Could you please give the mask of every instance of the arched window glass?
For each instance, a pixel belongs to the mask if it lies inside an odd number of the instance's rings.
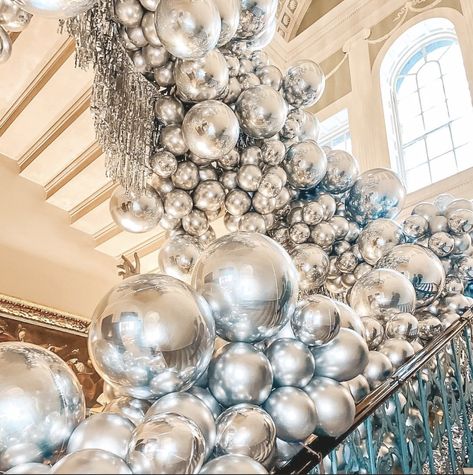
[[[351,136],[349,128],[348,112],[347,108],[342,110],[333,115],[320,123],[319,145],[324,146],[328,146],[333,149],[340,149],[351,153],[352,149]]]
[[[473,108],[461,52],[454,26],[448,19],[434,18],[419,23],[400,36],[393,44],[384,58],[381,69],[381,82],[392,165],[404,179],[409,192],[422,188],[473,166]]]

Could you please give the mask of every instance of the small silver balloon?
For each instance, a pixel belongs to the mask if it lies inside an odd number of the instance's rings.
[[[209,367],[209,389],[218,402],[226,407],[242,403],[261,405],[267,398],[272,390],[273,376],[270,362],[263,353],[255,349],[252,345],[244,343],[231,343],[220,349],[213,358]]]
[[[155,106],[155,112],[156,116],[161,123],[166,126],[171,125],[179,125],[183,122],[185,114],[184,106],[180,100],[173,96],[160,96],[156,99]]]
[[[348,212],[357,223],[364,225],[369,221],[381,218],[395,218],[399,213],[403,206],[406,193],[405,187],[395,173],[389,169],[377,168],[365,172],[360,176],[351,189],[346,204]]]
[[[178,163],[175,156],[169,152],[163,150],[158,152],[150,157],[150,166],[157,175],[162,178],[167,178],[172,176],[176,172],[178,165]]]
[[[180,156],[185,154],[189,148],[186,141],[182,128],[176,125],[170,125],[161,129],[159,138],[160,144],[164,147],[170,152],[176,156]]]
[[[342,193],[348,191],[353,186],[359,175],[359,167],[355,158],[350,154],[342,150],[332,150],[326,154],[327,158],[327,172],[321,184],[326,191],[333,193]]]
[[[156,416],[163,415],[171,413],[180,415],[190,420],[196,424],[204,437],[207,457],[211,453],[214,447],[216,438],[216,425],[211,411],[201,399],[189,393],[176,392],[164,396],[154,403],[148,411],[146,415],[146,421]]]
[[[360,374],[354,378],[346,382],[342,382],[343,386],[347,388],[350,392],[356,404],[363,400],[370,392],[370,386],[367,380],[364,376]]]
[[[233,474],[237,475],[242,474],[242,475],[253,474],[268,474],[268,471],[260,463],[245,455],[233,454],[227,454],[213,459],[206,464],[204,466],[199,473],[202,474],[209,474],[213,475],[222,474]]]
[[[106,413],[92,415],[82,422],[73,432],[68,442],[67,449],[67,453],[72,453],[87,449],[100,449],[113,454],[123,459],[126,457],[128,450],[128,445],[135,426],[131,421],[117,414]]]
[[[370,351],[368,355],[368,363],[364,370],[363,375],[368,382],[371,390],[375,389],[379,386],[389,378],[393,371],[393,366],[389,358],[384,354],[380,352],[376,351]]]
[[[239,233],[222,237],[210,246],[198,261],[193,274],[193,284],[199,293],[203,295],[212,309],[219,336],[229,341],[237,341],[256,342],[275,335],[285,324],[294,310],[298,291],[296,270],[290,257],[282,247],[266,236],[253,233]]]
[[[264,216],[256,212],[249,212],[244,215],[239,219],[238,226],[238,231],[243,232],[257,233],[266,234],[267,230],[266,226],[266,222]]]
[[[430,236],[428,240],[428,247],[439,257],[446,257],[450,255],[454,251],[455,245],[455,238],[448,233],[444,232],[437,232]]]
[[[240,188],[246,191],[251,192],[258,190],[262,179],[262,172],[260,168],[256,165],[252,164],[247,164],[242,166],[241,166],[237,173],[237,182]]]
[[[225,207],[228,212],[234,216],[241,216],[248,212],[251,206],[251,199],[249,195],[245,191],[238,189],[234,189],[228,193],[225,199]]]
[[[153,12],[156,10],[160,0],[140,0],[140,2],[144,8],[151,12]]]
[[[348,389],[341,384],[331,379],[323,377],[315,377],[311,381],[303,390],[310,396],[315,406],[317,415],[317,421],[315,429],[315,433],[320,436],[339,437],[350,428],[354,421],[356,410],[354,400]]]
[[[148,46],[148,42],[144,35],[143,31],[140,25],[135,27],[129,27],[125,30],[131,43],[138,48],[143,48]],[[141,52],[144,60],[148,69],[152,69],[152,58],[149,53],[146,57],[144,48]],[[166,53],[164,49],[163,54]],[[161,46],[160,48],[165,49]]]
[[[191,212],[193,207],[193,203],[192,199],[189,194],[185,191],[176,189],[169,192],[166,196],[164,202],[164,207],[166,214],[173,218],[180,219],[187,215]]]
[[[411,283],[405,276],[398,272],[390,269],[376,269],[362,276],[354,285],[348,297],[349,303],[356,313],[362,316],[376,316],[385,312],[400,313],[413,313],[416,305],[416,297],[415,290]]]
[[[260,67],[256,70],[256,74],[260,80],[262,85],[267,85],[271,87],[276,90],[280,89],[282,85],[283,77],[280,69],[273,65],[268,65]]]
[[[422,312],[415,315],[418,317],[418,335],[420,339],[429,341],[438,336],[442,332],[443,328],[442,322],[436,317],[427,312],[425,313]]]
[[[402,339],[396,338],[391,338],[382,343],[378,349],[378,351],[382,353],[388,357],[392,365],[394,370],[396,370],[410,358],[414,355],[414,350],[411,344],[407,341]]]
[[[174,56],[181,59],[196,59],[202,57],[217,46],[221,30],[221,21],[219,11],[213,0],[160,0],[155,16],[158,35],[160,40],[169,52]]]
[[[147,419],[137,427],[130,442],[127,461],[132,469],[133,473],[148,474],[164,473],[169,474],[189,474],[198,473],[205,459],[205,439],[197,425],[190,419],[174,413],[163,413]]]
[[[153,46],[162,46],[162,44],[158,37],[156,27],[154,15],[154,10],[152,11],[145,12],[141,21],[141,28],[144,36],[148,43]]]
[[[361,336],[353,331],[345,328],[341,328],[337,336],[325,345],[312,347],[311,350],[314,356],[315,362],[315,376],[326,377],[342,382],[352,379],[363,372],[368,360],[368,348],[365,342]]]
[[[140,424],[144,420],[145,414],[151,405],[148,401],[131,398],[132,397],[123,396],[112,400],[106,405],[103,411],[105,413],[117,414],[128,419],[136,426]]]
[[[132,472],[124,460],[116,455],[106,451],[98,449],[84,449],[67,455],[58,461],[51,469],[51,474],[131,474]]]
[[[198,398],[206,405],[211,412],[214,418],[216,420],[223,410],[218,402],[207,389],[197,386],[198,382],[193,386],[187,392]]]
[[[273,372],[274,382],[274,386],[290,386],[302,388],[307,385],[312,378],[314,373],[315,365],[314,357],[307,346],[298,340],[291,338],[281,338],[274,341],[266,350],[266,355],[270,361]]]
[[[404,220],[403,225],[403,232],[409,240],[413,240],[421,238],[426,235],[429,229],[429,223],[425,217],[417,215],[411,215]]]
[[[460,235],[464,233],[470,233],[473,229],[473,210],[469,209],[457,209],[449,212],[447,221],[451,233],[455,235]]]
[[[5,30],[12,32],[21,32],[29,25],[32,15],[26,11],[20,8],[17,3],[16,3],[11,0],[3,0],[0,4],[0,23]]]
[[[249,136],[255,138],[268,138],[273,136],[281,130],[285,122],[287,114],[287,106],[282,96],[270,86],[262,85],[246,89],[240,96],[236,104],[236,112],[239,118],[242,129]]]
[[[127,27],[136,27],[140,25],[144,12],[141,3],[137,0],[116,0],[114,3],[114,12],[117,20],[123,25]],[[91,0],[90,3],[94,3]]]
[[[364,336],[365,334],[365,340],[368,346],[369,350],[374,350],[381,344],[384,339],[384,328],[381,322],[375,318],[371,317],[364,317],[361,319],[365,329]]]
[[[299,288],[303,291],[312,291],[322,286],[325,282],[328,274],[329,266],[329,259],[327,254],[318,246],[314,244],[302,244],[295,247],[291,252],[291,256],[298,272],[299,280]]]
[[[277,437],[288,442],[293,442],[302,441],[312,434],[318,421],[315,405],[310,396],[302,390],[294,387],[281,387],[274,390],[265,402],[263,407],[272,418],[276,427]]]
[[[234,36],[238,28],[240,17],[240,0],[213,0],[219,12],[221,20],[221,30],[218,42],[218,46],[222,46],[228,43]]]
[[[182,219],[182,226],[185,232],[190,235],[194,237],[198,237],[204,234],[208,230],[209,226],[209,220],[206,214],[202,211],[197,209],[193,209],[189,214]]]
[[[276,428],[272,419],[269,414],[259,407],[249,404],[241,404],[231,407],[222,413],[217,421],[217,435],[214,453],[218,456],[229,454],[236,454],[245,455],[260,463],[265,464],[272,454],[275,447],[276,439]]]
[[[238,121],[233,111],[227,106],[221,102],[212,100],[196,104],[186,115],[182,126],[185,139],[191,151],[199,157],[211,159],[217,159],[233,150],[239,138],[239,126]]]
[[[14,0],[19,7],[27,12],[40,17],[55,18],[63,19],[79,15],[86,12],[94,6],[97,0],[77,0],[73,1],[53,0],[49,0],[46,2],[42,0]]]
[[[409,313],[400,313],[391,317],[386,324],[385,331],[387,338],[397,338],[404,339],[410,342],[416,339],[418,335],[419,325],[417,318],[413,315]]]
[[[176,171],[172,174],[172,180],[175,187],[181,189],[188,191],[192,190],[196,187],[200,180],[199,175],[199,170],[197,166],[191,161],[183,161],[178,164]]]
[[[148,187],[139,195],[133,192],[127,193],[122,187],[118,187],[114,192],[110,201],[110,212],[115,222],[122,228],[127,231],[135,233],[143,233],[152,230],[158,225],[163,213],[163,204],[157,192],[153,188]]]
[[[343,302],[335,301],[340,315],[341,325],[342,328],[347,328],[354,331],[364,338],[364,326],[360,317],[356,314],[352,308]]]
[[[163,46],[158,46],[146,45],[142,50],[145,61],[149,69],[151,70],[155,68],[161,67],[166,65],[169,59],[169,54]]]
[[[181,280],[185,280],[189,278],[202,251],[196,239],[186,235],[172,237],[166,241],[161,248],[159,253],[158,260],[159,266],[162,271],[171,276]]]
[[[31,474],[47,474],[51,473],[51,468],[45,464],[37,463],[24,463],[15,466],[3,473],[10,475],[16,474],[20,475]]]
[[[277,0],[241,0],[240,3],[241,7],[240,20],[236,34],[236,38],[247,40],[249,41],[258,38],[271,23],[276,13],[277,7]]]
[[[333,228],[329,223],[325,222],[321,222],[313,227],[311,233],[311,237],[314,243],[320,247],[325,250],[329,249],[335,241],[335,232]]]
[[[175,85],[174,74],[174,67],[175,63],[170,60],[167,64],[159,68],[156,68],[153,73],[156,83],[161,87],[169,87]]]
[[[286,100],[293,106],[298,107],[311,107],[319,100],[323,93],[325,88],[325,76],[320,66],[315,62],[308,60],[303,60],[297,62],[289,68],[284,79],[283,88]]]
[[[206,212],[218,212],[222,207],[224,205],[225,193],[224,189],[220,182],[213,180],[207,180],[199,183],[194,192],[193,197],[195,206],[199,209]]]

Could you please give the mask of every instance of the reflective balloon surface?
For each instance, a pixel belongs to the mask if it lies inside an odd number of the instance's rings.
[[[52,472],[49,466],[44,464],[38,463],[24,463],[15,466],[4,473],[10,475],[16,474],[20,475],[31,474],[48,474]]]
[[[290,253],[299,276],[299,287],[301,291],[312,291],[318,288],[324,284],[329,270],[329,257],[320,247],[314,244],[302,244],[295,247]]]
[[[385,341],[377,350],[387,356],[390,361],[395,371],[398,368],[414,355],[414,350],[412,346],[408,341],[397,338],[392,338]]]
[[[260,463],[245,455],[231,454],[218,457],[212,460],[205,465],[199,473],[202,474],[237,474],[235,475],[244,474],[266,474],[269,472]]]
[[[159,252],[158,261],[161,270],[167,274],[178,279],[185,280],[189,278],[197,261],[201,254],[202,250],[197,240],[191,236],[185,235],[181,235],[170,238],[164,243]]]
[[[368,363],[363,373],[363,375],[367,380],[371,389],[375,389],[385,381],[386,381],[393,371],[393,367],[391,362],[389,358],[384,354],[377,351],[370,351],[368,357]]]
[[[54,474],[107,474],[132,474],[130,467],[126,464],[124,460],[114,454],[108,452],[103,450],[95,449],[85,449],[67,455],[58,461],[52,468],[51,473]]]
[[[21,463],[37,462],[53,455],[67,440],[74,429],[85,416],[85,401],[80,384],[73,372],[63,360],[53,353],[39,346],[21,342],[0,342],[0,470],[6,470]]]
[[[128,278],[109,292],[96,308],[89,331],[89,352],[95,367],[98,372],[106,381],[123,389],[128,395],[142,399],[152,399],[168,393],[189,388],[205,370],[212,355],[214,335],[214,325],[208,307],[200,296],[184,283],[171,277],[162,275],[145,274]]]
[[[298,290],[296,270],[289,256],[283,248],[267,237],[252,233],[238,233],[225,236],[209,246],[197,263],[193,275],[193,285],[204,297],[211,307],[219,336],[227,340],[253,342],[270,337],[277,333],[288,320],[294,310]]]
[[[213,0],[219,12],[221,20],[221,30],[218,42],[218,46],[226,45],[234,36],[239,25],[240,15],[240,0]]]
[[[145,415],[151,404],[148,401],[131,398],[132,397],[123,396],[112,400],[105,406],[104,411],[106,413],[118,414],[128,419],[136,426],[144,420]]]
[[[359,167],[355,158],[350,154],[342,150],[332,150],[327,153],[327,171],[322,183],[323,188],[329,192],[336,193],[341,193],[350,189],[358,178],[359,174]]]
[[[301,60],[289,68],[286,74],[284,81],[283,88],[286,100],[292,105],[296,107],[309,107],[313,105],[319,100],[323,93],[325,88],[325,76],[320,66],[315,62],[307,60]]]
[[[97,0],[49,0],[46,2],[42,0],[14,0],[22,9],[32,14],[45,17],[54,18],[66,18],[78,15],[85,12],[94,6]]]

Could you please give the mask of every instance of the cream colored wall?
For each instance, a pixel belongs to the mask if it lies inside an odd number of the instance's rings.
[[[16,162],[0,155],[0,185],[3,199],[0,203],[0,293],[52,307],[89,318],[99,300],[118,279],[114,259],[94,250],[89,237],[69,227],[68,214],[45,202],[43,188],[19,176]]]

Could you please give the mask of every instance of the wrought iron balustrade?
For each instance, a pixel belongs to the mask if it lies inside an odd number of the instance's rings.
[[[464,467],[473,466],[473,380],[472,335],[473,311],[469,310],[438,337],[429,343],[405,364],[390,378],[361,401],[358,405],[354,424],[345,434],[338,438],[310,436],[301,446],[301,450],[285,465],[276,469],[275,473],[299,474],[310,473],[366,473],[370,474],[387,473],[462,473]]]

